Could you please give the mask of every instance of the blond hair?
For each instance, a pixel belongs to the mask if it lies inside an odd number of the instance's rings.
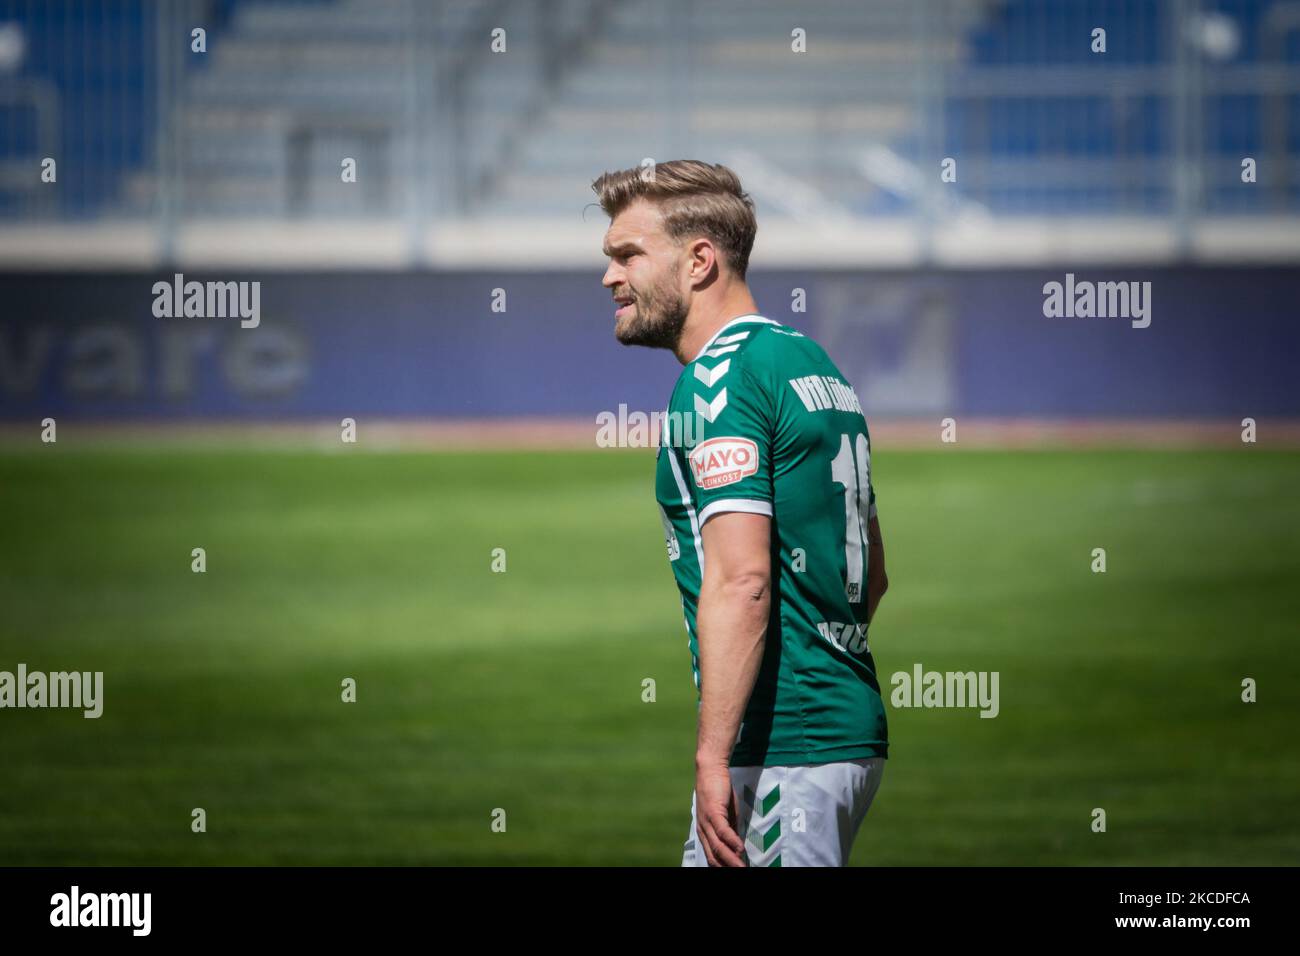
[[[757,228],[753,200],[744,192],[737,174],[725,166],[694,160],[677,160],[602,174],[592,184],[602,209],[612,220],[638,197],[650,200],[659,207],[665,232],[675,241],[702,235],[711,240],[722,252],[731,271],[744,280]]]

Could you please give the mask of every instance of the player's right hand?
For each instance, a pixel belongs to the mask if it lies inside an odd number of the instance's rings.
[[[739,816],[739,808],[728,767],[697,768],[696,787],[696,823],[700,841],[710,867],[744,867],[748,865],[744,850],[744,844],[735,827]]]

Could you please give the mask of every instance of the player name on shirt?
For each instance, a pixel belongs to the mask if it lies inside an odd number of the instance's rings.
[[[789,384],[794,390],[808,411],[836,410],[862,413],[862,407],[852,387],[842,380],[826,375],[809,375],[789,380]]]
[[[836,648],[847,653],[861,654],[869,652],[866,626],[857,622],[846,623],[836,622],[818,622],[816,626],[820,634]]]

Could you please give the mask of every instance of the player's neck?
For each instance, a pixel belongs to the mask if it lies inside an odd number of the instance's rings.
[[[757,305],[747,289],[743,289],[720,304],[693,308],[687,319],[675,353],[682,365],[692,362],[709,340],[723,327],[737,317],[757,313]]]

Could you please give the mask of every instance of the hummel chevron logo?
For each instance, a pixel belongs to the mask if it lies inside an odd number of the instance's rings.
[[[713,344],[718,346],[725,345],[742,341],[750,335],[750,332],[745,331],[743,332],[735,333],[731,335],[719,337],[714,340]]]
[[[750,336],[749,330],[729,335],[718,337],[711,342],[708,350],[704,352],[702,356],[712,358],[736,351],[739,347],[739,343]]]
[[[712,369],[708,369],[701,365],[697,364],[694,369],[694,376],[707,387],[711,387],[728,371],[730,361],[728,358]]]
[[[746,843],[754,851],[750,856],[751,865],[781,866],[781,856],[779,851],[766,863],[762,862],[764,855],[770,852],[780,839],[782,831],[780,814],[773,814],[780,804],[779,784],[763,797],[761,805],[756,802],[754,790],[745,786],[742,796],[747,810],[751,811],[745,825],[748,832],[742,836]],[[764,830],[764,821],[770,819],[770,825]]]
[[[694,396],[695,413],[706,421],[713,422],[726,406],[727,402],[727,394],[725,386],[711,402],[707,402],[699,395]]]
[[[717,357],[735,351],[740,348],[739,344],[732,344],[710,349],[703,353],[704,357]]]

